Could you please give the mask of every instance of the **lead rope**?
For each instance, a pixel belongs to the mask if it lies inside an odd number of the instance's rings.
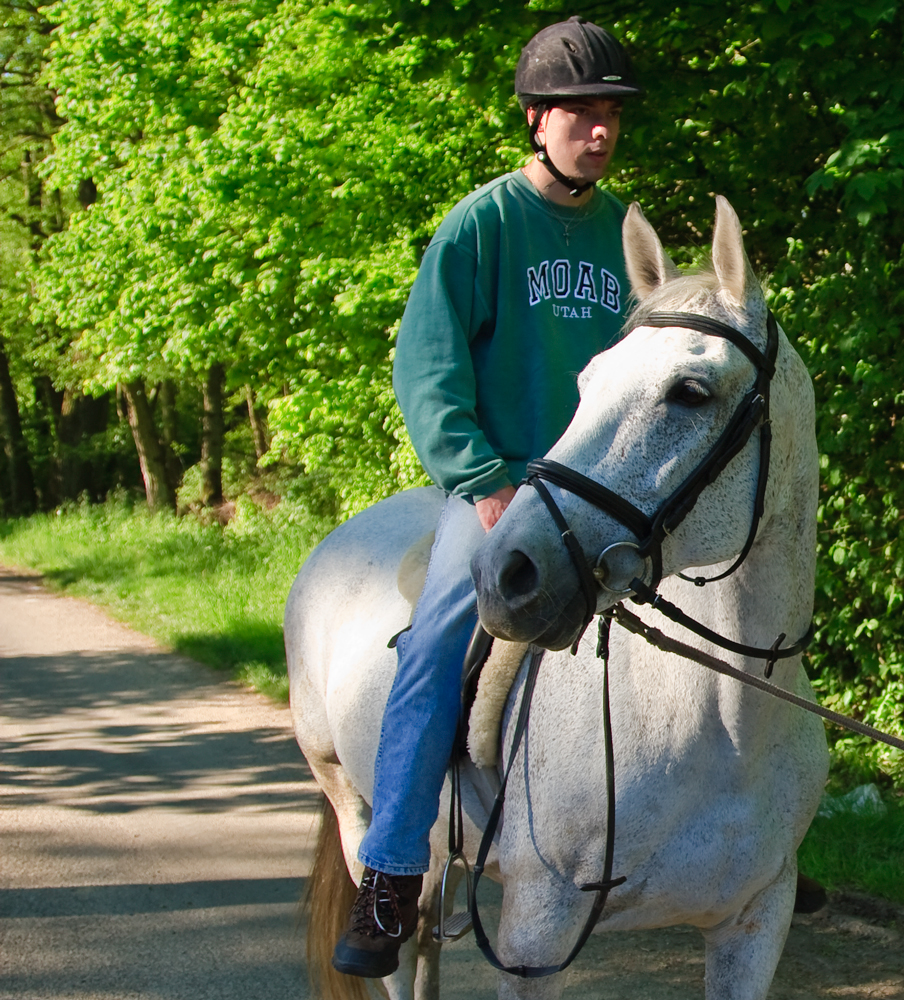
[[[811,702],[753,674],[749,674],[734,667],[722,660],[666,635],[648,624],[619,604],[604,612],[626,629],[641,636],[649,643],[666,652],[676,654],[747,685],[751,686],[816,715],[836,725],[900,750],[904,750],[904,740],[898,738],[826,708],[815,702]],[[762,655],[763,651],[754,650],[753,655]]]
[[[603,717],[607,790],[607,825],[603,875],[602,880],[580,886],[581,891],[596,891],[593,906],[576,943],[564,961],[557,965],[547,966],[506,966],[495,954],[479,917],[477,901],[477,888],[497,830],[503,807],[507,783],[528,723],[531,703],[542,658],[542,650],[532,648],[519,710],[513,735],[510,756],[481,841],[473,871],[473,892],[471,904],[471,915],[477,945],[490,964],[499,971],[524,978],[540,978],[563,971],[571,964],[583,947],[601,915],[610,890],[626,881],[626,877],[612,878],[614,851],[615,812],[614,759],[610,713],[608,671],[608,648],[609,620],[601,618],[597,654],[603,662]]]

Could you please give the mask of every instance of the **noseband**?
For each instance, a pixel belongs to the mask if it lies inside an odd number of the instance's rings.
[[[746,444],[756,428],[760,428],[760,460],[753,515],[747,539],[738,557],[728,569],[714,577],[689,577],[679,573],[680,577],[701,586],[727,577],[743,563],[753,544],[763,512],[771,449],[771,427],[769,419],[770,390],[778,349],[778,333],[776,320],[770,310],[767,317],[767,342],[764,354],[740,331],[714,319],[693,313],[671,312],[654,313],[644,319],[642,325],[660,328],[678,327],[725,339],[741,350],[756,368],[754,384],[739,403],[717,441],[699,464],[650,517],[632,503],[601,484],[555,461],[541,459],[528,463],[525,483],[537,490],[558,528],[577,572],[586,604],[583,632],[595,613],[600,581],[605,573],[601,557],[617,547],[635,548],[639,558],[649,563],[650,581],[634,580],[625,594],[634,592],[648,600],[648,594],[654,594],[662,578],[662,544],[691,511],[705,487],[711,484]],[[606,549],[592,570],[578,542],[557,506],[544,481],[580,497],[620,522],[637,538],[636,542],[620,542]]]

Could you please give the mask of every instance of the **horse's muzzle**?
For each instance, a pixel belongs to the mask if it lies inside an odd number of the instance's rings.
[[[573,644],[583,625],[585,600],[571,572],[567,574],[568,581],[565,588],[551,588],[543,584],[543,574],[529,554],[519,549],[508,549],[485,544],[472,559],[471,570],[478,598],[478,611],[484,627],[493,635],[507,641],[529,642],[554,651]]]

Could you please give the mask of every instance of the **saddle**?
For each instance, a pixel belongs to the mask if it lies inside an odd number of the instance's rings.
[[[466,655],[463,672],[463,699],[466,706],[470,704],[467,723],[466,751],[476,767],[496,767],[500,759],[501,720],[508,694],[528,649],[528,644],[508,642],[491,637],[478,624]],[[398,570],[398,590],[411,606],[409,625],[425,581],[435,533],[431,532],[418,540],[404,554]]]

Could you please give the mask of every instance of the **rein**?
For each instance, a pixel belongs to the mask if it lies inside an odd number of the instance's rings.
[[[561,964],[546,966],[506,966],[494,952],[480,919],[477,900],[477,888],[501,818],[508,780],[529,721],[530,708],[543,653],[542,649],[532,648],[508,762],[479,846],[469,890],[469,908],[477,945],[489,963],[498,970],[524,978],[540,978],[564,971],[579,954],[601,916],[610,891],[627,880],[626,876],[612,877],[614,854],[615,804],[614,756],[611,725],[608,666],[610,625],[613,621],[660,649],[683,657],[818,716],[834,724],[904,751],[903,740],[807,700],[766,680],[738,669],[718,658],[668,636],[646,623],[619,603],[600,615],[596,656],[603,660],[603,721],[607,798],[606,846],[601,881],[580,885],[580,891],[596,891],[596,897],[575,945]],[[812,638],[812,626],[806,637],[791,647],[775,649],[784,636],[780,636],[773,648],[763,650],[733,642],[727,648],[773,661],[800,653]],[[463,837],[459,778],[457,764],[454,769],[452,814],[457,820],[456,857],[461,856]],[[699,626],[703,638],[710,631],[653,593],[659,603],[657,608],[685,627]],[[641,592],[648,590],[640,580],[632,582]],[[663,609],[664,604],[678,613],[678,618]],[[771,667],[767,666],[766,676],[771,675]]]
[[[812,640],[815,630],[812,621],[804,636],[790,647],[780,647],[787,635],[781,633],[771,647],[765,648],[752,646],[734,641],[715,632],[691,617],[638,579],[633,579],[632,588],[635,594],[635,603],[641,604],[646,603],[673,621],[704,639],[727,650],[749,657],[766,660],[765,677],[770,677],[777,660],[797,655],[805,650]],[[639,622],[642,620],[631,615],[620,605],[616,605],[624,615]],[[622,623],[616,614],[615,619]]]
[[[742,683],[753,687],[814,714],[836,725],[900,750],[904,750],[903,740],[805,699],[763,679],[740,670],[722,660],[668,636],[644,622],[637,616],[619,604],[603,613],[628,630],[643,637],[647,642],[666,652],[674,653]],[[780,651],[779,655],[792,655],[802,650],[804,642]],[[812,629],[805,638],[808,642],[812,635]],[[740,652],[753,647],[744,647]]]
[[[507,966],[495,955],[479,916],[477,898],[477,888],[501,818],[507,784],[529,721],[530,708],[543,654],[543,649],[532,648],[507,765],[480,843],[473,871],[473,881],[470,893],[470,913],[477,945],[489,963],[497,970],[523,978],[541,978],[561,972],[571,964],[582,949],[600,918],[611,889],[625,882],[626,876],[613,878],[615,815],[614,755],[610,713],[608,669],[608,620],[600,619],[600,640],[596,653],[603,661],[603,722],[607,793],[607,827],[603,874],[601,880],[579,886],[581,892],[596,892],[590,912],[575,944],[565,959],[559,964],[547,966]],[[604,620],[606,641],[604,645]]]
[[[477,888],[499,825],[508,781],[529,722],[530,708],[543,654],[543,649],[532,648],[507,765],[479,846],[468,894],[469,909],[477,946],[491,965],[500,971],[523,978],[542,978],[565,970],[579,954],[600,918],[611,890],[627,881],[627,876],[613,877],[615,814],[614,754],[611,724],[608,665],[610,628],[613,621],[660,649],[683,657],[818,716],[834,724],[904,751],[903,740],[807,700],[766,680],[738,669],[718,658],[668,636],[646,623],[619,603],[600,615],[596,656],[603,661],[603,722],[607,799],[606,841],[602,879],[579,886],[582,892],[595,891],[596,896],[577,940],[566,958],[560,964],[545,966],[507,966],[496,956],[479,916]],[[766,658],[768,662],[799,654],[812,638],[812,626],[806,637],[791,647],[776,649],[784,634],[771,649],[759,649],[722,639],[658,596],[650,592],[659,601],[654,606],[685,627],[691,627],[706,639],[713,635],[723,645],[743,654]],[[463,841],[460,781],[457,763],[453,767],[453,789],[450,822],[450,859],[462,857]],[[632,583],[641,593],[648,590],[640,580]],[[664,609],[664,605],[678,613],[676,617]],[[766,676],[771,675],[771,667],[767,665]]]

